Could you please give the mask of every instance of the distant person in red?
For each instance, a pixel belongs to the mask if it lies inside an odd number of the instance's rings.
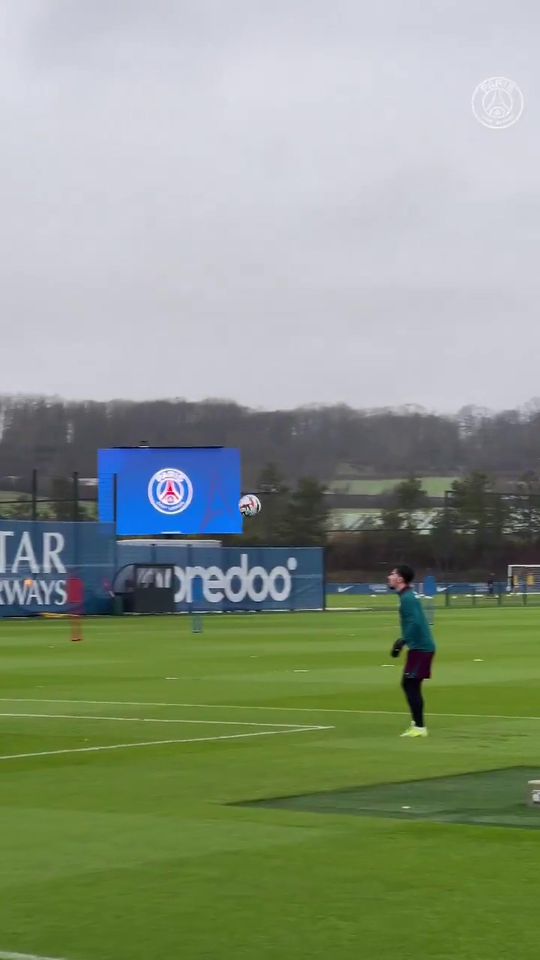
[[[71,637],[72,641],[82,641],[82,623],[81,619],[84,612],[84,582],[79,576],[69,576],[67,580],[67,601],[72,624]]]

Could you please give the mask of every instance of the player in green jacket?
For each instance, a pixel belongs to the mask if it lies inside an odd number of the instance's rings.
[[[410,727],[401,735],[405,737],[427,737],[427,731],[424,719],[424,702],[422,692],[422,682],[431,677],[432,662],[436,651],[436,645],[421,602],[412,588],[414,577],[414,571],[409,565],[401,565],[394,568],[388,578],[388,586],[399,594],[399,613],[401,629],[401,636],[394,644],[391,651],[392,657],[398,657],[405,645],[408,649],[402,680],[402,686],[411,712],[412,720]]]

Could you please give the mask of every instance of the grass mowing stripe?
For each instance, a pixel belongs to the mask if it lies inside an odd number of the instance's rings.
[[[62,960],[62,958],[58,958],[46,957],[41,955],[31,954],[26,954],[15,952],[0,951],[0,960]]]
[[[0,702],[19,703],[74,703],[92,705],[101,705],[171,707],[232,710],[236,709],[314,713],[332,713],[358,715],[408,716],[410,712],[403,710],[377,710],[345,708],[288,707],[280,706],[235,704],[222,704],[167,702],[93,700],[26,698],[0,698]],[[480,714],[436,712],[429,711],[429,717],[498,720],[540,721],[540,716]],[[194,721],[208,724],[214,721]],[[279,724],[269,724],[274,727]]]

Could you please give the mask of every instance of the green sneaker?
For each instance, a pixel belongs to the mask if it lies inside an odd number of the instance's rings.
[[[413,723],[400,737],[421,738],[425,738],[429,735],[426,727],[418,727]]]
[[[400,735],[402,737],[411,737],[416,729],[414,722],[412,722],[405,732]]]

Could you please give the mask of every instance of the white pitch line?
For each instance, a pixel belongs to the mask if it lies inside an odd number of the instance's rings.
[[[233,710],[238,709],[289,712],[346,714],[355,715],[408,716],[408,711],[374,710],[369,710],[346,708],[317,708],[232,704],[222,704],[167,702],[129,701],[80,700],[72,699],[15,698],[0,698],[0,702],[17,703],[66,703],[96,705],[132,706],[147,707],[170,707],[212,709]],[[455,713],[434,712],[430,711],[429,715],[433,717],[464,719],[476,719],[540,721],[540,716],[500,715]]]
[[[187,724],[224,725],[277,728],[289,728],[300,729],[304,727],[308,729],[313,729],[313,725],[273,723],[246,721],[234,721],[190,719],[152,718],[139,717],[105,716],[95,715],[67,714],[34,713],[12,712],[0,712],[0,717],[13,718],[25,718],[87,720],[169,724]]]
[[[0,951],[0,960],[62,960],[62,958],[53,958],[40,955],[30,954],[26,954],[15,952]]]
[[[0,755],[0,761],[37,757],[88,752],[97,752],[148,746],[177,744],[182,743],[207,742],[284,734],[324,730],[334,728],[321,726],[305,727],[259,731],[251,733],[245,733],[207,737],[202,737],[148,741],[107,745],[79,748],[69,748],[47,751],[30,752],[18,754]]]

